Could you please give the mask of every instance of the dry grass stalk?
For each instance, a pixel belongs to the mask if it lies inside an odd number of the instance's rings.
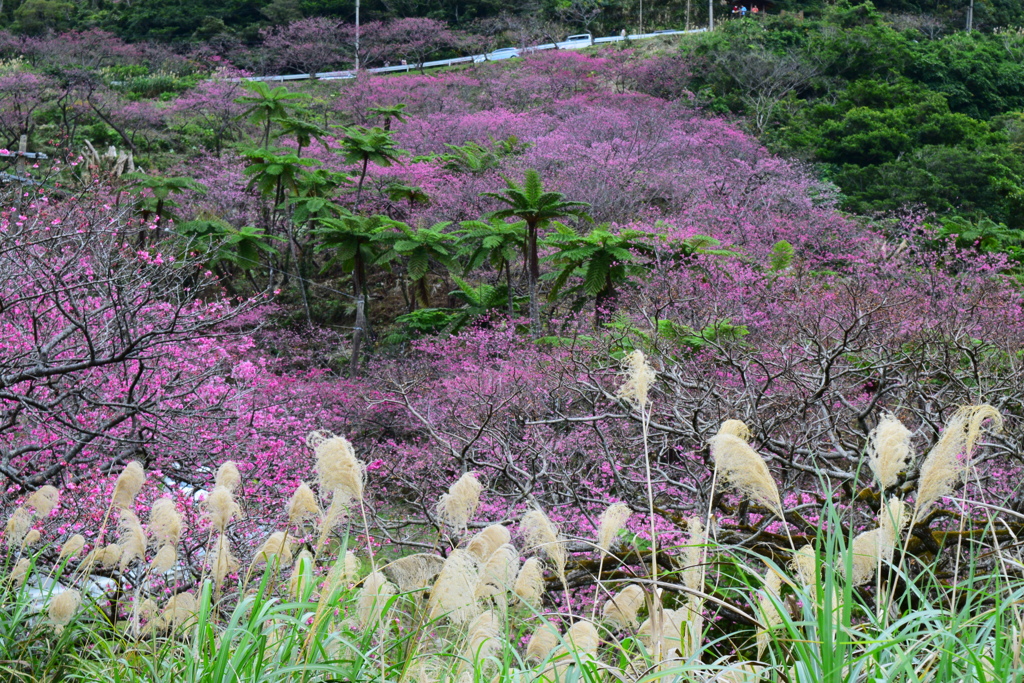
[[[322,514],[313,491],[306,483],[302,482],[295,490],[290,499],[287,508],[287,512],[289,524],[294,525],[298,525],[307,520],[314,520],[319,518]]]
[[[428,553],[416,553],[396,560],[381,568],[391,581],[395,583],[401,592],[405,593],[421,590],[429,586],[441,570],[445,561],[442,557]]]
[[[276,561],[278,568],[284,567],[291,563],[292,555],[291,545],[287,541],[287,537],[286,533],[281,531],[272,533],[256,552],[253,559],[249,570],[262,562],[269,564]]]
[[[466,549],[478,559],[482,562],[487,561],[493,552],[502,546],[511,542],[511,535],[509,531],[505,526],[499,524],[495,524],[487,527],[472,537]]]
[[[771,631],[775,629],[783,623],[783,617],[776,604],[781,602],[781,594],[782,578],[779,573],[769,567],[764,577],[764,587],[759,597],[759,610],[765,625],[765,629],[759,629],[756,636],[756,640],[758,652],[758,658],[761,659],[770,642]]]
[[[976,442],[981,433],[984,421],[993,421],[987,431],[999,432],[1004,424],[1000,413],[990,405],[963,406],[949,419],[939,440],[926,457],[921,467],[914,514],[914,519],[921,519],[938,499],[949,494],[966,471]]]
[[[546,660],[550,654],[560,644],[560,635],[557,629],[550,623],[545,623],[535,629],[529,638],[525,654],[526,659],[538,662]]]
[[[33,516],[26,507],[18,507],[7,521],[6,526],[6,543],[9,548],[20,548],[23,544],[25,538],[31,528],[33,520]]]
[[[68,558],[72,558],[77,557],[84,547],[86,542],[84,536],[80,534],[75,534],[66,541],[62,546],[59,554],[58,561]]]
[[[751,436],[751,432],[749,428],[742,420],[730,419],[723,422],[720,427],[718,434],[726,434],[738,437],[744,441],[749,442]]]
[[[641,586],[634,584],[629,584],[603,604],[602,617],[621,629],[636,629],[639,623],[637,617],[640,609],[644,604],[644,591]]]
[[[150,572],[158,576],[165,574],[171,570],[177,562],[177,552],[173,545],[162,545],[150,564]]]
[[[628,519],[632,514],[632,510],[625,503],[614,503],[604,510],[599,519],[597,539],[597,546],[606,553],[610,552],[613,544]]]
[[[380,621],[391,597],[396,594],[396,587],[388,581],[383,573],[376,571],[370,573],[364,581],[360,591],[356,609],[357,622],[360,628],[365,630],[376,626]]]
[[[519,553],[512,545],[506,544],[497,549],[490,557],[484,565],[475,588],[474,594],[477,599],[494,598],[504,600],[505,595],[512,590],[519,570]]]
[[[12,585],[20,588],[25,582],[28,576],[31,565],[29,558],[21,558],[15,565],[7,579]]]
[[[534,557],[526,560],[520,569],[514,585],[514,592],[522,602],[535,608],[539,607],[545,588],[541,561]]]
[[[117,478],[112,496],[112,506],[120,508],[130,508],[134,503],[135,498],[145,482],[145,472],[141,464],[136,461],[130,461]]]
[[[560,579],[565,583],[566,552],[564,542],[559,537],[557,528],[542,510],[534,509],[525,514],[520,524],[520,528],[525,538],[528,550],[539,550],[551,561]]]
[[[314,569],[314,558],[308,550],[304,549],[299,552],[289,577],[289,594],[292,600],[300,600],[305,594],[307,589],[312,583],[314,577],[313,573]]]
[[[223,487],[234,493],[241,482],[241,477],[235,461],[228,460],[221,464],[215,476],[215,487]]]
[[[440,498],[436,510],[441,521],[448,524],[457,530],[465,530],[476,511],[483,487],[474,473],[467,472],[451,485],[447,493]]]
[[[234,517],[241,515],[241,509],[234,499],[233,495],[229,489],[218,485],[210,494],[206,501],[207,515],[214,530],[220,534],[224,534],[228,526]]]
[[[365,465],[356,456],[352,445],[346,438],[326,432],[313,432],[307,437],[307,441],[314,449],[317,461],[315,468],[318,474],[318,484],[322,493],[332,492],[335,498],[341,497],[343,506],[353,501],[362,502],[365,482]]]
[[[886,414],[881,417],[877,426],[869,435],[868,448],[869,466],[874,474],[880,488],[884,492],[896,484],[899,473],[906,469],[910,458],[912,433],[894,415]]]
[[[656,378],[656,373],[650,366],[642,351],[638,349],[631,352],[623,361],[624,381],[617,391],[617,396],[626,400],[639,409],[645,408],[649,401],[649,391]]]
[[[477,560],[465,550],[455,549],[447,558],[431,590],[427,608],[430,621],[445,617],[456,623],[466,623],[477,615],[479,610],[474,597],[474,589],[479,578],[479,570]]]
[[[129,509],[121,508],[118,528],[120,535],[118,544],[121,548],[120,557],[120,568],[123,573],[135,560],[144,559],[147,545],[147,539],[138,517]]]
[[[71,589],[66,589],[61,592],[52,599],[49,606],[48,613],[51,622],[54,624],[57,635],[62,634],[66,626],[70,622],[81,605],[82,597],[78,590]]]
[[[34,509],[37,518],[43,518],[48,516],[57,505],[59,501],[60,494],[58,489],[51,485],[44,485],[37,490],[27,499],[27,504]]]
[[[150,512],[148,529],[153,543],[158,546],[178,546],[183,529],[182,519],[172,498],[163,497],[154,502]]]
[[[768,508],[781,519],[783,515],[782,504],[776,484],[761,456],[749,446],[746,441],[734,435],[720,433],[709,440],[717,471],[724,481],[732,486],[740,493],[749,497]]]

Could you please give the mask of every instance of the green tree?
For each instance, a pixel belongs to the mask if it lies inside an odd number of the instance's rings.
[[[166,177],[137,172],[131,172],[120,177],[127,182],[125,189],[130,195],[138,197],[136,211],[145,221],[155,215],[162,223],[179,220],[174,210],[179,205],[170,197],[190,191],[203,195],[209,189],[204,185],[188,177]],[[141,238],[144,244],[144,232]]]
[[[506,207],[493,212],[491,216],[497,219],[518,218],[526,223],[526,267],[528,276],[528,293],[530,301],[530,317],[534,335],[540,335],[540,318],[537,285],[539,278],[539,264],[538,239],[539,231],[548,225],[550,221],[569,216],[574,216],[588,221],[592,220],[586,210],[590,205],[584,202],[566,200],[562,193],[545,191],[539,174],[536,170],[530,169],[525,172],[525,182],[521,185],[506,177],[506,188],[499,192],[486,192],[481,195],[501,201]]]
[[[379,265],[401,257],[406,259],[407,273],[415,292],[413,300],[418,299],[424,309],[430,306],[427,278],[430,271],[430,260],[438,262],[451,271],[457,267],[455,257],[456,252],[453,236],[445,231],[451,222],[438,223],[428,227],[413,228],[405,223],[394,221],[380,229],[374,240],[390,247],[376,260]]]
[[[391,106],[379,106],[371,107],[369,111],[383,117],[384,119],[383,130],[387,132],[391,130],[391,124],[394,119],[400,122],[405,122],[408,118],[404,112],[407,105],[402,103]]]
[[[334,252],[333,257],[324,265],[325,270],[336,264],[340,265],[345,272],[352,273],[353,291],[356,299],[361,299],[366,291],[367,266],[376,262],[379,252],[377,233],[383,228],[388,227],[394,222],[386,216],[378,215],[369,216],[355,215],[348,215],[335,218],[318,218],[314,221],[317,226],[313,233],[319,242],[315,248],[317,252],[330,250]]]
[[[581,295],[573,306],[578,309],[590,297],[595,298],[594,326],[599,327],[607,318],[619,287],[644,270],[639,260],[640,255],[654,255],[654,246],[649,242],[650,234],[634,230],[610,231],[607,223],[596,227],[583,237],[567,226],[555,222],[555,232],[545,240],[545,244],[555,247],[556,251],[544,259],[553,262],[557,270],[551,274],[554,282],[548,298],[552,301],[556,300],[574,275],[582,275],[582,282],[564,291],[568,294],[577,293]]]
[[[489,220],[466,221],[461,223],[461,229],[457,231],[460,245],[468,256],[464,269],[464,274],[476,269],[488,261],[499,277],[504,269],[506,288],[510,295],[507,302],[509,315],[514,316],[511,267],[514,259],[525,254],[526,238],[526,221],[519,221],[511,223],[501,219],[493,218]]]
[[[265,148],[269,147],[272,126],[274,122],[278,122],[289,118],[293,114],[302,109],[300,103],[310,98],[308,94],[291,92],[282,86],[272,88],[263,81],[245,81],[242,86],[253,94],[239,97],[233,100],[237,103],[245,105],[246,109],[238,118],[248,118],[250,123],[263,127],[262,143]]]
[[[290,136],[296,139],[296,155],[301,156],[302,150],[310,145],[314,138],[323,143],[328,135],[327,131],[316,124],[289,116],[276,120],[280,128],[277,135],[278,138]]]
[[[345,128],[345,135],[340,141],[339,153],[343,154],[347,163],[361,163],[361,169],[357,189],[355,204],[355,210],[358,210],[369,161],[373,161],[377,166],[390,167],[397,159],[401,152],[395,145],[390,133],[378,127],[368,129],[360,126]]]

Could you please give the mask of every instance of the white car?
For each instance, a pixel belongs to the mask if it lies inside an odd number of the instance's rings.
[[[559,48],[570,48],[588,46],[593,45],[593,39],[592,35],[588,33],[578,34],[568,36],[565,41],[557,44]]]
[[[520,50],[515,47],[505,47],[483,55],[479,55],[475,56],[473,61],[476,63],[487,61],[496,61],[520,56]]]

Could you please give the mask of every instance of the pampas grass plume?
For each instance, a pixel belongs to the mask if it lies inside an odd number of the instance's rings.
[[[683,585],[692,591],[698,591],[702,589],[703,568],[705,547],[707,543],[707,535],[700,517],[693,516],[688,521],[689,540],[683,555],[684,568],[682,575]]]
[[[564,543],[558,538],[558,529],[541,509],[535,509],[526,513],[521,521],[520,528],[526,540],[528,549],[539,550],[545,554],[554,566],[559,577],[564,577],[566,554]]]
[[[190,623],[195,617],[198,611],[198,603],[194,595],[191,592],[187,591],[171,597],[167,602],[161,615],[163,623],[174,629],[182,628]]]
[[[162,545],[150,564],[150,570],[153,574],[160,575],[165,574],[172,569],[177,562],[177,554],[175,548],[170,545]]]
[[[401,592],[406,593],[420,590],[427,587],[440,572],[445,560],[440,556],[428,553],[417,553],[397,559],[381,569],[398,587]]]
[[[477,599],[504,597],[506,593],[512,590],[519,570],[519,553],[512,545],[506,544],[497,549],[490,557],[484,565],[475,589],[475,595]]]
[[[144,484],[146,476],[142,465],[136,461],[130,461],[117,478],[112,496],[112,505],[119,508],[129,508],[133,505],[135,498]]]
[[[118,526],[120,534],[119,544],[121,548],[120,557],[120,568],[122,572],[135,560],[144,558],[147,545],[147,540],[141,524],[138,518],[131,510],[124,508],[120,510],[120,518]]]
[[[926,457],[921,467],[914,516],[919,520],[938,499],[949,494],[968,466],[974,446],[986,420],[992,420],[989,431],[997,432],[1002,428],[1003,420],[999,412],[990,405],[961,407],[949,420],[939,440]]]
[[[22,546],[23,548],[32,546],[39,542],[41,538],[41,532],[36,529],[31,529],[25,537]]]
[[[116,543],[110,543],[97,552],[97,559],[101,567],[109,569],[117,565],[121,557],[123,550],[122,546]]]
[[[396,594],[396,589],[381,572],[375,571],[367,576],[360,591],[356,609],[357,621],[361,629],[372,628],[379,622],[390,598]]]
[[[48,614],[51,621],[55,626],[56,633],[60,635],[76,613],[81,603],[81,595],[78,590],[70,589],[66,589],[53,598],[50,603]]]
[[[488,660],[495,656],[502,643],[500,638],[501,628],[501,621],[493,611],[488,610],[483,612],[474,619],[469,626],[467,644],[464,654],[465,660],[460,668],[464,673],[472,669],[482,671],[488,668]]]
[[[148,530],[151,536],[151,540],[157,545],[169,545],[174,547],[178,546],[183,529],[182,519],[172,498],[163,497],[155,501],[150,511]]]
[[[84,536],[80,534],[75,534],[68,539],[62,546],[59,555],[58,560],[62,560],[66,558],[70,558],[77,557],[84,547],[86,542]]]
[[[709,440],[716,469],[722,478],[740,492],[772,510],[779,518],[783,518],[783,510],[777,486],[766,464],[760,455],[750,447],[746,441],[734,435],[720,433]]]
[[[728,434],[739,438],[745,441],[749,442],[751,435],[750,429],[742,420],[730,419],[723,422],[719,430],[718,434]]]
[[[816,554],[812,544],[808,544],[801,547],[793,556],[790,565],[796,574],[799,581],[803,586],[813,588],[816,584],[817,575]]]
[[[467,472],[451,485],[447,493],[442,496],[437,505],[437,513],[442,521],[447,523],[457,530],[464,530],[475,513],[483,487],[474,473]]]
[[[287,512],[289,524],[297,525],[306,520],[319,518],[321,511],[311,488],[306,483],[301,482],[292,495],[287,506]]]
[[[33,520],[32,514],[24,507],[18,507],[7,521],[6,526],[6,542],[9,548],[20,548],[31,527]]]
[[[290,545],[287,541],[286,533],[278,531],[271,534],[255,553],[251,567],[253,567],[262,562],[269,564],[276,558],[279,568],[286,566],[291,563],[292,557],[292,551]]]
[[[221,464],[215,476],[215,487],[222,486],[226,488],[233,493],[241,483],[241,477],[235,461],[228,460]]]
[[[656,378],[656,373],[650,366],[642,351],[635,349],[623,360],[623,366],[625,379],[623,384],[618,388],[617,396],[628,401],[638,408],[643,409],[649,401],[649,391]]]
[[[241,510],[229,489],[218,485],[210,494],[206,501],[207,514],[211,524],[218,533],[223,534],[234,517],[241,515]]]
[[[505,526],[499,524],[495,524],[487,527],[472,537],[467,547],[467,551],[474,555],[480,562],[485,562],[495,550],[502,546],[511,542],[511,535],[509,531]]]
[[[215,590],[218,594],[226,578],[229,574],[238,570],[239,564],[237,560],[232,554],[226,534],[220,533],[217,538],[210,561]]]
[[[346,438],[326,432],[313,432],[307,437],[307,441],[314,449],[317,461],[315,467],[318,474],[318,483],[322,493],[328,491],[333,492],[336,498],[341,495],[346,505],[349,500],[362,501],[365,481],[365,465],[356,458],[352,445]]]
[[[559,645],[560,639],[560,635],[554,625],[545,622],[544,624],[535,629],[529,638],[525,654],[526,659],[538,662],[544,661],[555,648]]]
[[[514,585],[514,591],[522,603],[538,608],[545,589],[541,561],[534,557],[526,560],[520,569]]]
[[[465,623],[477,615],[478,609],[474,596],[474,589],[479,579],[479,568],[476,559],[465,550],[455,549],[447,558],[430,592],[428,611],[430,620],[446,617],[455,623]]]
[[[302,599],[307,586],[309,586],[313,578],[314,560],[312,554],[304,548],[297,556],[289,577],[289,595],[294,600]]]
[[[37,518],[47,517],[58,503],[60,494],[58,489],[51,485],[46,485],[41,487],[28,498],[27,504],[35,510],[35,514]]]
[[[590,621],[584,620],[580,620],[575,622],[567,631],[565,635],[566,646],[573,650],[596,656],[601,641],[596,628]]]
[[[29,558],[21,558],[15,565],[8,578],[11,584],[20,588],[24,583],[28,575],[31,565]]]
[[[625,523],[632,514],[632,510],[625,503],[614,503],[605,509],[599,517],[597,540],[598,547],[606,553],[610,552],[613,544]]]
[[[759,598],[759,610],[764,620],[765,628],[759,629],[756,638],[759,659],[762,657],[770,641],[770,632],[783,623],[783,617],[776,604],[781,598],[782,577],[779,573],[769,567],[764,577],[764,588]]]
[[[623,629],[635,629],[638,625],[637,615],[644,602],[644,593],[643,588],[635,584],[629,584],[609,600],[604,603],[602,614],[605,619]]]
[[[884,492],[896,484],[899,473],[907,467],[910,456],[912,433],[894,415],[886,414],[881,417],[878,424],[869,436],[868,447],[869,466],[874,474],[880,488]]]

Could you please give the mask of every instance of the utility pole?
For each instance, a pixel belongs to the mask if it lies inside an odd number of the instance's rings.
[[[713,0],[708,0],[709,16],[708,30],[712,32],[714,28],[713,11]]]
[[[360,0],[355,0],[355,71],[358,71],[360,67],[359,54],[360,30]]]
[[[970,0],[969,7],[968,6],[966,25],[966,30],[968,33],[972,31],[973,19],[973,12],[974,0]]]
[[[643,0],[640,0],[639,9],[640,9],[639,16],[639,35],[643,35],[644,31],[643,30]]]

